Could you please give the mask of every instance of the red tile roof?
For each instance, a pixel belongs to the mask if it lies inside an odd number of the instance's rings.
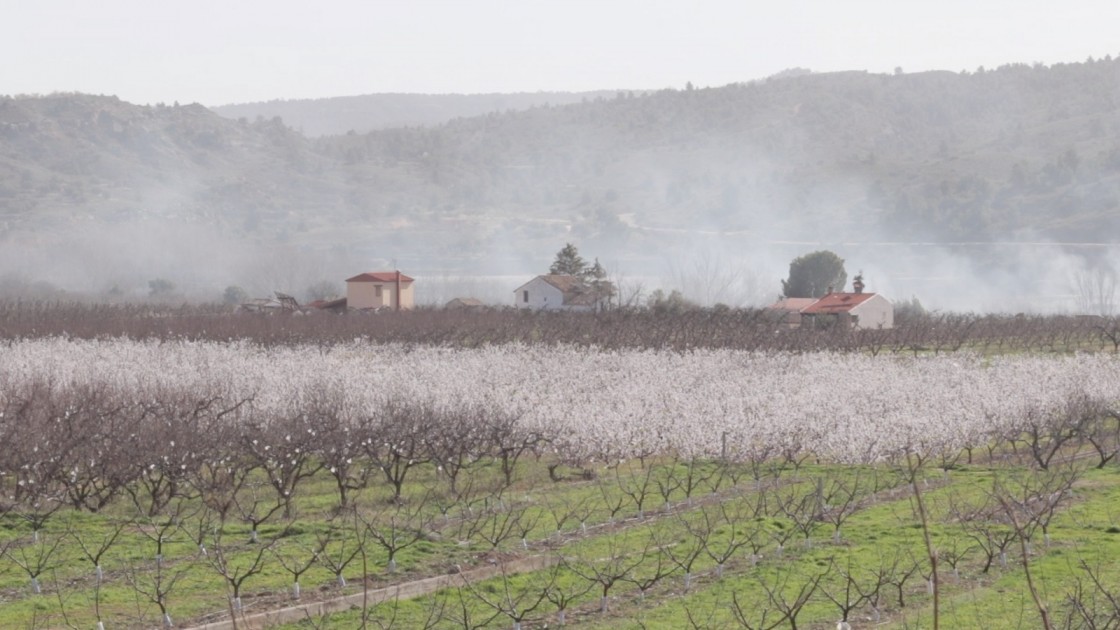
[[[551,275],[545,275],[537,276],[549,284],[555,287],[565,294],[583,288],[583,282],[578,277],[570,275],[560,275],[555,274]]]
[[[873,293],[851,293],[835,292],[824,296],[809,306],[800,311],[805,314],[828,313],[837,313],[849,311],[860,304],[877,295]]]
[[[590,286],[577,276],[552,274],[537,276],[549,284],[560,290],[563,296],[563,304],[571,306],[594,306],[609,296],[596,291]]]
[[[787,297],[782,299],[768,307],[770,309],[791,312],[800,312],[815,303],[818,299],[814,298],[791,298]]]
[[[347,279],[346,282],[380,282],[389,283],[396,282],[399,272],[393,271],[385,272],[366,272]],[[400,281],[403,283],[411,283],[415,279],[400,273]]]

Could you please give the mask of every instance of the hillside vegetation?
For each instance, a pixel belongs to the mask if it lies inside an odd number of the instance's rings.
[[[452,119],[485,115],[494,112],[522,110],[542,106],[571,104],[613,95],[610,91],[554,92],[471,94],[375,94],[314,99],[275,100],[264,102],[230,104],[211,108],[217,113],[231,119],[282,118],[288,125],[309,137],[340,135],[350,132],[363,133],[378,129],[417,126],[433,126],[442,124]]]
[[[232,239],[306,248],[461,272],[512,267],[511,261],[536,261],[567,238],[614,260],[643,260],[687,245],[689,234],[724,233],[728,247],[750,249],[773,242],[917,241],[943,243],[993,241],[1111,242],[1120,221],[1120,61],[1107,59],[1076,64],[1006,66],[990,71],[878,75],[861,72],[799,74],[713,88],[618,94],[577,103],[501,111],[434,124],[308,139],[280,118],[227,119],[197,105],[138,107],[111,97],[68,94],[0,99],[0,242],[62,247],[71,231],[140,220],[204,226]],[[988,250],[968,254],[996,266],[1015,264]],[[330,117],[340,102],[322,101],[321,117]],[[408,106],[423,109],[423,96]]]

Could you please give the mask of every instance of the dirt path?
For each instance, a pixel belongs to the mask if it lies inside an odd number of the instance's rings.
[[[488,579],[503,574],[515,574],[536,571],[550,566],[556,562],[556,556],[532,556],[470,570],[455,574],[446,574],[328,600],[319,601],[253,614],[241,614],[235,623],[229,619],[192,627],[187,630],[258,630],[286,623],[296,622],[309,618],[318,619],[329,613],[340,612],[362,607],[364,602],[369,606],[397,599],[410,599],[430,594],[449,587],[464,586],[469,583]]]
[[[260,630],[282,624],[298,622],[308,618],[319,619],[329,613],[337,613],[365,606],[372,606],[386,601],[411,599],[431,594],[446,588],[457,587],[506,574],[521,574],[547,568],[557,562],[558,554],[541,555],[509,559],[503,562],[451,574],[445,574],[344,596],[255,613],[245,613],[238,616],[236,624],[229,619],[188,627],[187,630]],[[635,516],[589,526],[586,531],[570,533],[573,538],[578,539],[626,529],[645,522],[654,521],[682,510],[686,511],[728,499],[725,493],[714,493],[688,501],[679,501],[670,511],[656,510],[648,512],[642,517]],[[865,498],[866,503],[894,500],[911,492],[909,484],[887,487]],[[944,485],[948,480],[944,478],[929,480],[930,489]],[[790,482],[788,478],[780,481],[774,480],[764,485],[768,488]],[[545,541],[545,547],[562,546],[566,541]]]

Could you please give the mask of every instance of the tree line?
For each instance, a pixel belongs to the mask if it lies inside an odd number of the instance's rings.
[[[835,351],[848,352],[937,354],[965,349],[986,352],[1027,351],[1060,352],[1101,350],[1120,351],[1120,318],[1098,316],[929,313],[914,311],[896,313],[895,327],[888,330],[806,329],[783,326],[777,313],[767,309],[698,308],[683,301],[651,303],[651,308],[620,308],[599,313],[531,312],[505,308],[465,311],[422,308],[406,313],[291,316],[238,313],[223,305],[95,304],[64,302],[0,301],[0,340],[53,336],[78,338],[127,337],[137,339],[249,340],[264,345],[321,344],[348,343],[357,338],[374,343],[415,343],[473,347],[514,342],[575,345],[608,348],[660,348],[664,349],[715,348],[794,352]]]

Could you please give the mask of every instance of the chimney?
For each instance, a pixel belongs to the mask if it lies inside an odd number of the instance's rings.
[[[862,294],[865,286],[862,277],[862,273],[856,275],[853,281],[853,289],[856,294]]]
[[[830,284],[827,288],[826,295],[831,295],[834,291],[834,287],[831,285]]]

